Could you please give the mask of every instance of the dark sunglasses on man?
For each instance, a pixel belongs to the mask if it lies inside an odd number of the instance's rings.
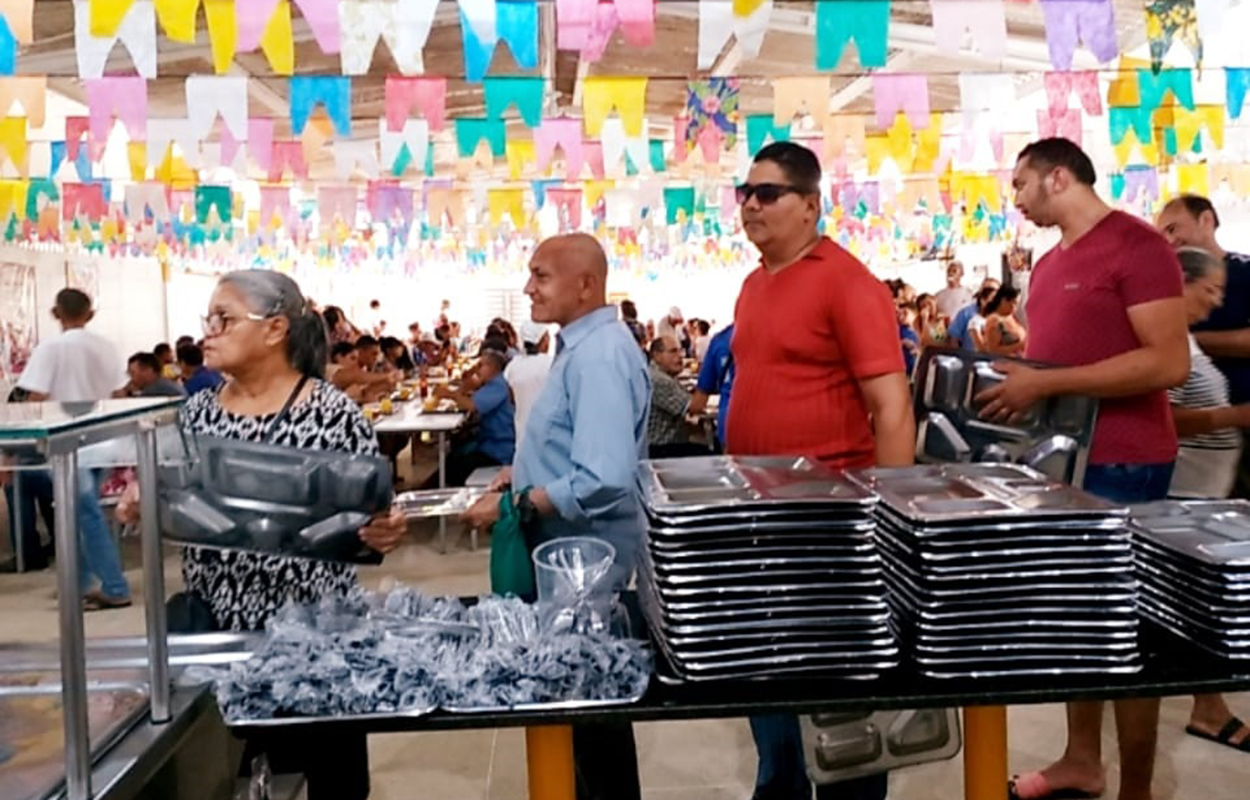
[[[735,186],[735,196],[738,204],[743,205],[753,197],[757,198],[761,205],[770,205],[776,202],[787,193],[804,194],[810,194],[812,191],[791,185],[768,183],[755,184],[745,183]]]

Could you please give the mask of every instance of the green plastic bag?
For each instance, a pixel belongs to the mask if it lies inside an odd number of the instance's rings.
[[[500,595],[512,594],[525,599],[533,598],[535,591],[535,578],[529,550],[522,528],[520,514],[511,491],[506,491],[500,498],[500,518],[492,527],[490,562],[491,592]]]

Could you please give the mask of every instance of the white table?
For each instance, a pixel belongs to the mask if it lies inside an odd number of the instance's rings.
[[[448,434],[460,428],[468,418],[467,414],[460,412],[449,413],[435,412],[425,412],[422,400],[415,400],[394,403],[395,413],[374,420],[374,429],[377,434],[389,434],[412,435],[420,433],[434,433],[437,437],[438,469],[439,488],[446,488],[446,478],[445,474]],[[442,553],[447,551],[446,518],[439,518],[439,548]]]

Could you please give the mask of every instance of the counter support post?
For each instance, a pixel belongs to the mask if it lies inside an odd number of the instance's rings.
[[[66,800],[88,800],[91,795],[91,779],[82,591],[80,587],[79,562],[80,545],[77,514],[78,484],[76,450],[51,454],[49,460],[52,473],[57,549],[58,595],[63,724],[66,760]]]
[[[13,530],[10,535],[13,543],[15,562],[15,568],[18,574],[26,571],[26,556],[24,548],[24,528],[26,510],[22,490],[22,472],[21,468],[15,468],[12,474],[12,508]],[[29,509],[29,513],[35,514],[38,519],[38,507]]]
[[[168,638],[165,601],[164,570],[159,524],[157,465],[157,430],[150,422],[141,425],[137,437],[138,471],[141,513],[140,520],[143,563],[144,598],[151,693],[151,721],[157,724],[170,721],[170,684],[168,653]]]
[[[968,707],[963,710],[964,724],[964,776],[965,800],[1007,800],[1007,714],[1005,706],[987,706],[983,707]]]
[[[533,800],[576,800],[576,788],[572,727],[567,725],[530,727],[526,729],[526,738],[529,798]]]
[[[446,481],[447,433],[440,429],[437,433],[438,475],[438,483],[439,489],[446,489]],[[439,552],[444,555],[447,551],[447,540],[446,517],[440,516],[438,521],[439,531]]]

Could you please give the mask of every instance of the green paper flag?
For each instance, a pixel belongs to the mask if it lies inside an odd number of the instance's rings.
[[[228,186],[197,186],[195,192],[195,205],[197,222],[203,224],[208,221],[210,209],[216,207],[219,220],[224,223],[230,221],[232,217],[232,208],[231,191]]]
[[[666,213],[667,224],[672,225],[678,223],[678,211],[684,211],[687,223],[693,217],[695,201],[695,192],[693,187],[666,187],[663,191]]]
[[[764,145],[766,140],[771,137],[773,141],[790,141],[791,127],[789,123],[781,126],[774,126],[774,115],[770,113],[747,116],[746,123],[748,155],[753,158]]]
[[[537,127],[541,121],[545,88],[545,80],[541,77],[486,77],[483,81],[486,115],[490,119],[502,119],[509,106],[515,105],[524,123],[531,128]]]
[[[489,142],[491,154],[496,157],[504,157],[506,153],[506,128],[503,119],[466,118],[454,119],[458,153],[461,158],[472,158],[481,140],[485,139]]]
[[[652,139],[649,142],[649,153],[652,171],[658,173],[667,171],[667,167],[664,149],[664,140]]]

